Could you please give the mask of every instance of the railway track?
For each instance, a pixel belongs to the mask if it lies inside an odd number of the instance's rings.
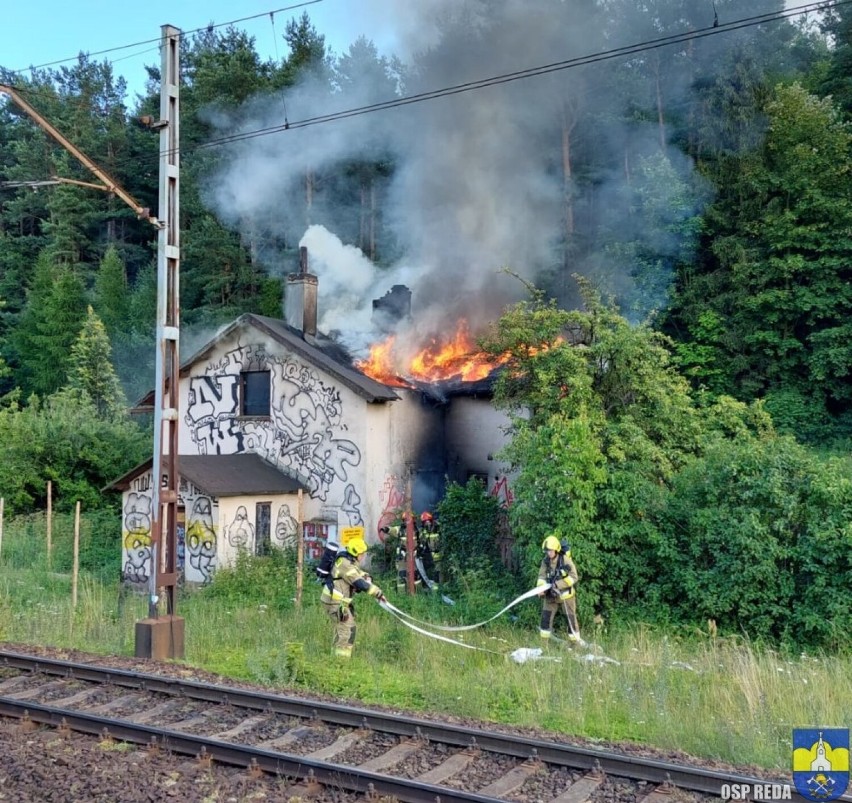
[[[0,651],[0,715],[156,748],[292,779],[294,796],[326,787],[402,801],[550,801],[554,803],[580,803],[606,799],[613,780],[633,786],[633,798],[642,803],[661,803],[721,796],[725,785],[751,790],[745,799],[765,799],[773,794],[764,780],[712,770],[455,725],[380,711],[93,665]],[[797,793],[780,787],[773,792],[795,801]],[[852,795],[843,795],[842,803],[852,803]]]

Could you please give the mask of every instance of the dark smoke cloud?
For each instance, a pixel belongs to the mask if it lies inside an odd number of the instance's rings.
[[[218,215],[230,225],[273,236],[285,232],[309,246],[312,268],[319,276],[321,326],[341,333],[358,350],[375,338],[370,321],[371,301],[399,282],[412,288],[417,332],[435,333],[450,320],[466,317],[474,330],[499,316],[504,305],[524,295],[523,285],[498,271],[505,266],[533,282],[543,272],[561,269],[558,242],[563,230],[564,194],[560,144],[561,124],[578,98],[602,119],[598,148],[617,152],[626,136],[659,150],[653,125],[623,130],[605,121],[622,119],[623,97],[605,97],[606,67],[596,71],[570,70],[324,124],[253,138],[230,146],[221,171],[211,180],[207,194]],[[583,22],[582,3],[553,0],[416,0],[369,0],[366,5],[380,40],[394,35],[410,68],[405,80],[406,94],[433,90],[579,56],[605,48],[600,31]],[[387,153],[395,167],[384,199],[385,219],[402,254],[396,264],[378,271],[357,249],[345,247],[334,234],[342,212],[328,196],[316,197],[312,220],[325,225],[307,228],[305,217],[305,171],[322,177],[349,161]],[[324,85],[309,81],[286,93],[286,108],[291,122],[387,100],[373,85],[358,85],[332,96]],[[213,117],[221,135],[252,131],[283,123],[282,98],[258,98],[233,114]],[[599,198],[617,197],[626,178],[614,172],[600,177]],[[692,167],[680,158],[675,167],[687,175]],[[607,261],[599,254],[589,265]]]

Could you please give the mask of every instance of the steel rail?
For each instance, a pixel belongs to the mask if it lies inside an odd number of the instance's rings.
[[[97,716],[60,708],[0,697],[0,716],[13,717],[56,727],[142,745],[154,746],[180,754],[208,757],[217,762],[245,768],[256,768],[273,775],[319,782],[324,785],[362,793],[392,796],[413,803],[433,803],[438,800],[454,803],[493,803],[501,799],[461,790],[393,777],[347,765],[335,764],[244,745],[237,745],[212,738]]]
[[[553,765],[588,771],[601,771],[610,775],[659,784],[667,783],[686,790],[720,797],[723,785],[748,784],[752,789],[770,783],[791,784],[784,780],[769,780],[669,762],[640,756],[630,756],[600,749],[561,744],[523,736],[487,731],[351,706],[185,680],[163,677],[157,675],[0,651],[0,665],[19,669],[178,696],[184,698],[309,719],[315,719],[331,724],[365,729],[462,747],[471,747],[524,759],[534,758]],[[852,794],[847,793],[836,799],[844,803],[852,803]],[[792,800],[806,800],[792,790]]]

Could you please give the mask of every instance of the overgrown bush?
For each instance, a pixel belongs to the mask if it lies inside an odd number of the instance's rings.
[[[231,602],[238,607],[247,604],[265,605],[271,610],[282,610],[292,607],[296,584],[295,558],[292,550],[285,550],[272,546],[268,555],[257,556],[243,550],[238,553],[235,562],[231,565],[218,567],[211,584],[200,591],[201,595]],[[306,569],[305,576],[310,583],[313,578]]]
[[[745,631],[749,636],[818,647],[835,646],[839,632],[848,634],[852,625],[852,604],[848,592],[852,578],[852,524],[852,481],[837,463],[821,461],[791,438],[778,437],[716,443],[675,476],[666,506],[660,511],[657,549],[659,602],[669,606],[676,620],[701,623],[712,617],[721,628]]]
[[[0,409],[0,441],[4,446],[3,459],[0,463],[0,483],[6,503],[6,512],[24,513],[46,508],[46,482],[53,482],[54,510],[71,511],[79,499],[85,512],[109,505],[112,500],[101,492],[102,488],[150,454],[150,439],[130,418],[102,418],[89,398],[79,391],[64,389],[43,400],[33,396],[25,407],[15,405]]]
[[[482,480],[471,478],[465,486],[455,483],[449,483],[443,500],[437,507],[440,522],[442,561],[442,581],[451,585],[457,585],[463,573],[472,569],[500,570],[500,556],[496,543],[499,504],[495,498],[487,494]]]

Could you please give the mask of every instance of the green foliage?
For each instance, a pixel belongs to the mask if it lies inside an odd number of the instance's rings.
[[[95,297],[94,309],[102,321],[111,340],[115,339],[118,334],[129,329],[130,301],[125,267],[115,246],[109,246],[101,261],[94,285]]]
[[[442,568],[448,581],[452,584],[458,583],[463,573],[478,566],[490,570],[499,566],[500,556],[495,543],[495,534],[497,530],[499,506],[495,498],[487,494],[483,483],[476,478],[472,478],[463,486],[454,482],[448,485],[444,498],[437,508],[441,530]]]
[[[71,346],[77,337],[85,315],[83,284],[72,268],[57,264],[49,254],[45,252],[39,256],[24,310],[14,336],[20,370],[21,385],[25,391],[45,395],[53,392],[65,384]]]
[[[836,428],[825,405],[825,399],[818,395],[800,388],[781,387],[767,392],[764,400],[767,413],[771,416],[774,425],[778,432],[795,436],[805,442],[816,443],[825,442]]]
[[[74,512],[54,512],[51,525],[51,553],[49,562],[47,551],[47,521],[45,512],[13,517],[4,522],[3,558],[7,566],[22,570],[37,568],[70,575],[73,567]],[[119,512],[116,505],[96,510],[81,509],[79,541],[79,569],[104,582],[112,582],[119,576],[121,565]]]
[[[496,402],[512,414],[513,439],[501,456],[517,471],[513,483],[516,499],[509,514],[529,578],[538,564],[542,539],[551,533],[570,541],[584,583],[583,604],[599,608],[627,593],[651,573],[637,570],[637,555],[626,548],[631,543],[641,556],[648,535],[633,529],[642,520],[659,484],[668,480],[689,455],[698,448],[702,419],[685,382],[672,367],[666,340],[646,326],[631,327],[611,306],[605,305],[586,283],[581,283],[587,312],[565,312],[535,293],[532,300],[510,308],[483,344],[490,353],[508,358],[496,387]],[[607,568],[614,557],[618,557],[612,575]]]
[[[581,533],[587,532],[597,513],[596,488],[605,478],[600,441],[586,416],[574,418],[555,415],[539,426],[520,429],[503,453],[519,471],[513,484],[516,500],[510,509],[510,518],[528,578],[534,579],[541,556],[541,543],[546,536],[554,535],[575,545]]]
[[[227,604],[239,605],[247,602],[265,606],[268,610],[279,610],[290,607],[295,593],[295,569],[292,551],[280,549],[272,546],[268,555],[257,556],[244,551],[239,552],[233,565],[220,567],[215,573],[213,581],[200,592],[203,596],[223,601]]]
[[[71,510],[79,499],[86,511],[109,504],[100,491],[109,482],[139,462],[150,449],[150,442],[137,425],[126,418],[103,419],[89,398],[78,390],[64,389],[42,401],[33,396],[25,407],[15,404],[0,411],[0,440],[4,445],[4,459],[0,464],[0,485],[4,490],[7,510],[22,512],[44,507],[47,480],[53,481],[55,510]]]
[[[753,637],[821,647],[835,647],[838,630],[852,623],[852,604],[844,590],[850,579],[852,544],[848,513],[852,506],[852,479],[839,463],[821,460],[789,438],[771,437],[755,440],[717,441],[676,476],[665,508],[660,510],[657,551],[660,563],[657,593],[678,620],[699,622],[711,618],[728,631],[743,630]]]
[[[111,352],[111,345],[104,325],[90,306],[82,329],[71,349],[68,386],[84,392],[94,405],[100,418],[119,418],[125,415],[126,401],[120,383],[110,360]]]
[[[831,435],[830,428],[821,425],[826,413],[841,419],[852,400],[849,306],[852,302],[850,271],[852,199],[848,177],[852,164],[852,132],[830,99],[819,99],[797,84],[790,86],[779,85],[764,103],[768,122],[765,139],[759,146],[732,159],[731,174],[705,219],[709,247],[700,266],[685,266],[679,275],[677,295],[667,321],[682,342],[680,357],[694,380],[717,392],[729,392],[744,400],[776,394],[773,406],[782,417],[784,429],[794,425],[797,436],[810,440]],[[820,424],[791,409],[793,397],[805,398]]]

